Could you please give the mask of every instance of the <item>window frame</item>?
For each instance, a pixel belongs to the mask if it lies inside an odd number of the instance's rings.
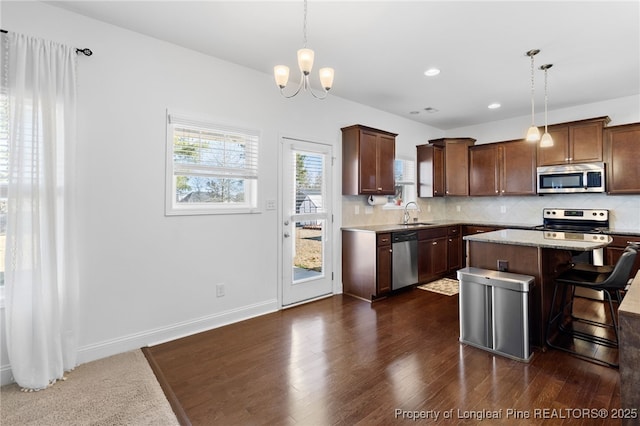
[[[165,216],[202,215],[231,214],[246,214],[261,213],[258,207],[259,157],[261,134],[259,130],[245,128],[223,124],[209,119],[167,110],[166,119],[166,160],[165,183]],[[177,189],[176,168],[184,170],[184,165],[176,167],[174,159],[174,133],[176,128],[195,130],[201,130],[226,134],[239,134],[256,139],[251,148],[255,156],[251,170],[256,174],[254,178],[243,176],[237,178],[244,180],[245,190],[245,201],[241,203],[214,203],[210,202],[178,203],[176,199]],[[199,168],[198,175],[220,178],[219,174],[212,173],[208,175]],[[235,177],[229,174],[230,178]]]
[[[391,195],[387,196],[387,203],[382,206],[384,210],[404,209],[409,202],[417,202],[416,178],[415,173],[416,162],[414,159],[406,157],[398,157],[394,159],[394,177],[395,173],[396,162],[400,161],[409,165],[409,168],[413,176],[409,176],[402,180],[394,182],[394,187],[402,186],[403,196],[401,204],[397,204],[396,199],[396,195]]]

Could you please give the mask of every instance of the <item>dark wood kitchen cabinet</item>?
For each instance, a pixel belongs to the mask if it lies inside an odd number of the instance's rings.
[[[537,151],[538,166],[543,166],[564,164],[579,163],[603,161],[603,134],[605,126],[611,121],[607,116],[565,123],[556,124],[548,126],[548,130],[554,141],[553,147],[540,147],[538,143]],[[544,134],[544,126],[539,130]]]
[[[391,291],[392,279],[392,255],[391,234],[387,233],[377,235],[377,267],[378,271],[377,274],[376,295],[381,295]]]
[[[469,195],[476,196],[521,195],[536,195],[536,145],[522,140],[517,140],[473,146],[469,148]]]
[[[343,195],[395,195],[394,167],[395,153],[395,140],[396,134],[360,125],[342,128],[343,160],[343,186],[342,191]]]
[[[418,197],[441,197],[445,195],[445,155],[443,147],[429,144],[416,146],[417,154],[417,169],[418,189],[417,193]]]
[[[448,273],[451,274],[462,268],[462,258],[463,254],[462,245],[461,226],[448,226],[447,231],[448,238],[447,245]]]
[[[640,194],[640,123],[626,124],[628,125],[613,126],[605,129],[605,155],[607,179],[607,192],[610,194]]]
[[[445,178],[445,196],[469,196],[469,147],[475,143],[475,139],[471,138],[441,138],[428,141],[431,144],[444,148]]]
[[[447,227],[442,227],[418,231],[418,282],[423,283],[428,282],[446,275],[448,272],[448,259],[447,248],[448,242]]]
[[[354,230],[342,230],[342,274],[343,290],[345,294],[349,294],[365,300],[371,301],[384,296],[391,291],[391,264],[392,258],[391,233],[385,233],[378,234],[374,232]]]

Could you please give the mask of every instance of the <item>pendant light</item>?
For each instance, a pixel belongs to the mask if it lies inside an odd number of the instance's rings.
[[[527,131],[526,140],[530,142],[537,142],[540,138],[540,132],[537,126],[536,127],[534,123],[535,119],[534,105],[535,107],[534,92],[534,56],[538,54],[541,51],[538,49],[534,49],[527,52],[526,51],[526,55],[530,57],[531,65],[531,125]]]
[[[303,48],[298,50],[297,55],[299,68],[302,74],[299,85],[296,91],[290,95],[285,95],[284,90],[288,82],[289,74],[289,67],[282,65],[278,65],[274,67],[274,75],[276,83],[283,97],[287,98],[291,98],[297,95],[301,90],[310,92],[315,98],[324,99],[327,95],[333,84],[334,74],[333,68],[320,68],[319,75],[323,92],[318,96],[312,89],[309,80],[309,75],[313,66],[314,58],[314,51],[306,47],[307,43],[307,0],[304,0],[304,10],[303,33],[304,43]]]
[[[544,89],[545,93],[545,131],[540,141],[540,147],[550,147],[554,145],[554,142],[551,136],[548,132],[547,108],[548,98],[547,81],[548,73],[548,69],[554,65],[552,64],[544,64],[539,69],[544,71],[545,79],[545,85]]]

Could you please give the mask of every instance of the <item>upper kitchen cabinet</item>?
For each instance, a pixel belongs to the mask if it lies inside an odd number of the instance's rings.
[[[469,192],[471,196],[523,195],[536,195],[536,145],[522,140],[518,140],[473,146],[469,150]]]
[[[429,144],[417,146],[417,161],[418,197],[439,197],[445,195],[445,160],[443,147]]]
[[[640,123],[608,127],[604,133],[605,145],[604,145],[607,179],[607,192],[611,194],[640,194]]]
[[[445,177],[444,187],[446,196],[469,196],[469,179],[468,175],[469,169],[469,147],[475,143],[475,139],[471,138],[442,138],[440,139],[429,140],[430,144],[440,147],[444,149]]]
[[[395,151],[395,140],[396,134],[359,125],[342,128],[343,160],[343,172],[342,195],[395,195],[394,169]]]
[[[554,146],[542,148],[538,146],[537,156],[538,162],[538,166],[543,166],[576,163],[594,162],[603,161],[603,133],[605,125],[610,122],[610,118],[605,116],[596,118],[566,123],[556,124],[548,126],[548,130],[554,141]],[[542,127],[541,133],[545,131]]]

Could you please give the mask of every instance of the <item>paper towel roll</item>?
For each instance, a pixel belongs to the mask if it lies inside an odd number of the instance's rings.
[[[387,204],[387,197],[385,196],[372,196],[372,195],[368,197],[368,203],[373,206],[376,205],[382,205]]]

